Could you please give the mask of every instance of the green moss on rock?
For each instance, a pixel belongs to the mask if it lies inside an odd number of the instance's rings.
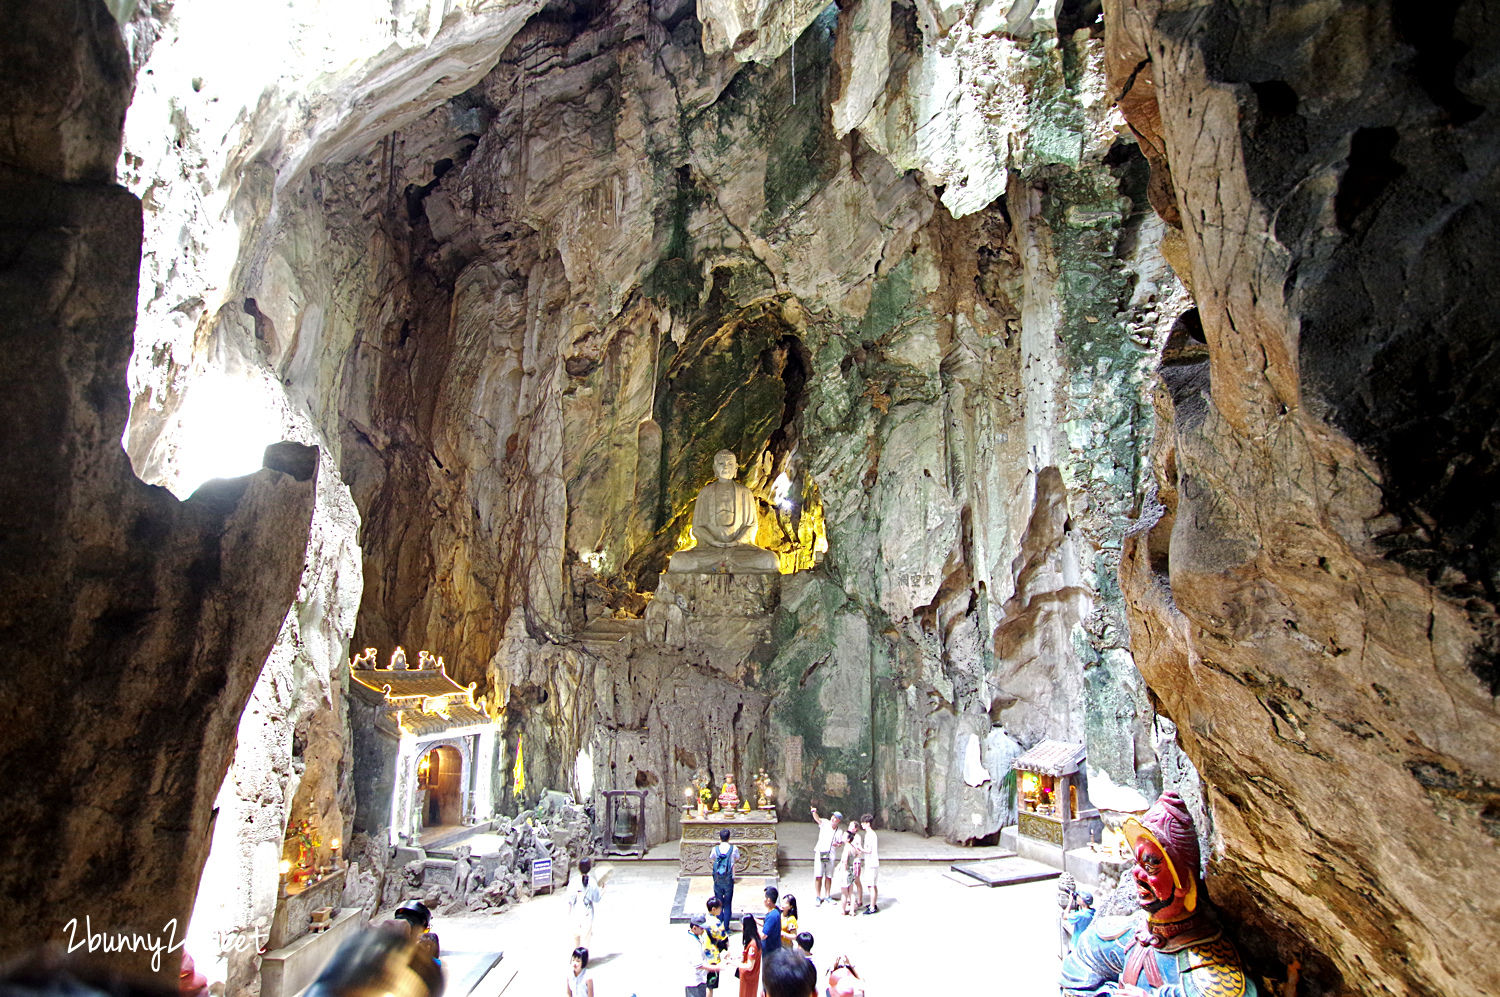
[[[777,65],[787,74],[766,90],[760,108],[766,127],[768,159],[764,183],[765,217],[768,222],[779,219],[825,185],[837,172],[839,164],[838,148],[832,132],[829,104],[825,94],[832,64],[833,32],[837,18],[832,5],[804,33]],[[791,103],[793,73],[798,101]]]

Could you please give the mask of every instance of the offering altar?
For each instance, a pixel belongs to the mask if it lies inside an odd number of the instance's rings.
[[[680,863],[679,876],[711,876],[710,852],[719,841],[719,830],[726,828],[730,831],[730,843],[739,847],[739,859],[734,870],[736,876],[756,875],[773,876],[777,875],[777,818],[774,810],[723,810],[702,815],[691,814],[681,817]]]

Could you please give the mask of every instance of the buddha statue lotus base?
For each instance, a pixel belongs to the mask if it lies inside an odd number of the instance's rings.
[[[692,548],[674,553],[669,560],[668,572],[674,574],[696,573],[707,574],[779,574],[779,564],[777,556],[771,550],[747,544],[741,544],[727,547],[700,544]]]
[[[742,662],[757,645],[769,639],[771,619],[779,603],[783,576],[779,574],[668,573],[661,574],[657,589],[644,614],[646,637],[653,642],[676,648],[699,646],[715,650],[713,660],[717,662]]]

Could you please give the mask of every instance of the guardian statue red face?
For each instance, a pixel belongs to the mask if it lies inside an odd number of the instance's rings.
[[[1181,906],[1183,898],[1174,881],[1171,865],[1161,849],[1147,836],[1137,839],[1134,851],[1136,863],[1132,870],[1142,907],[1154,916],[1160,916],[1168,912],[1168,908]]]
[[[1165,923],[1179,921],[1193,914],[1198,901],[1199,848],[1191,816],[1181,798],[1174,792],[1168,791],[1138,820],[1133,818],[1126,821],[1123,829],[1133,849],[1135,864],[1132,872],[1141,902],[1153,921]]]

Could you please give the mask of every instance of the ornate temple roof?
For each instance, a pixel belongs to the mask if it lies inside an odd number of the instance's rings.
[[[467,696],[468,690],[455,682],[441,669],[427,670],[359,669],[351,669],[351,677],[366,687],[383,694],[387,700],[449,696]]]
[[[1049,739],[1041,742],[1015,759],[1013,769],[1030,771],[1052,776],[1072,774],[1078,770],[1085,756],[1085,747],[1080,744]]]
[[[453,708],[446,713],[431,713],[419,710],[388,710],[383,720],[393,727],[398,727],[404,732],[420,737],[436,734],[459,728],[491,724],[491,719],[483,710],[465,705]]]
[[[350,674],[355,684],[354,690],[367,700],[385,705],[376,720],[376,727],[396,736],[407,734],[423,737],[447,731],[492,723],[491,718],[473,698],[474,684],[462,687],[446,674],[446,663],[424,651],[420,653],[421,667],[407,667],[405,652],[399,648],[392,655],[390,667],[376,666],[373,648],[350,661]]]

